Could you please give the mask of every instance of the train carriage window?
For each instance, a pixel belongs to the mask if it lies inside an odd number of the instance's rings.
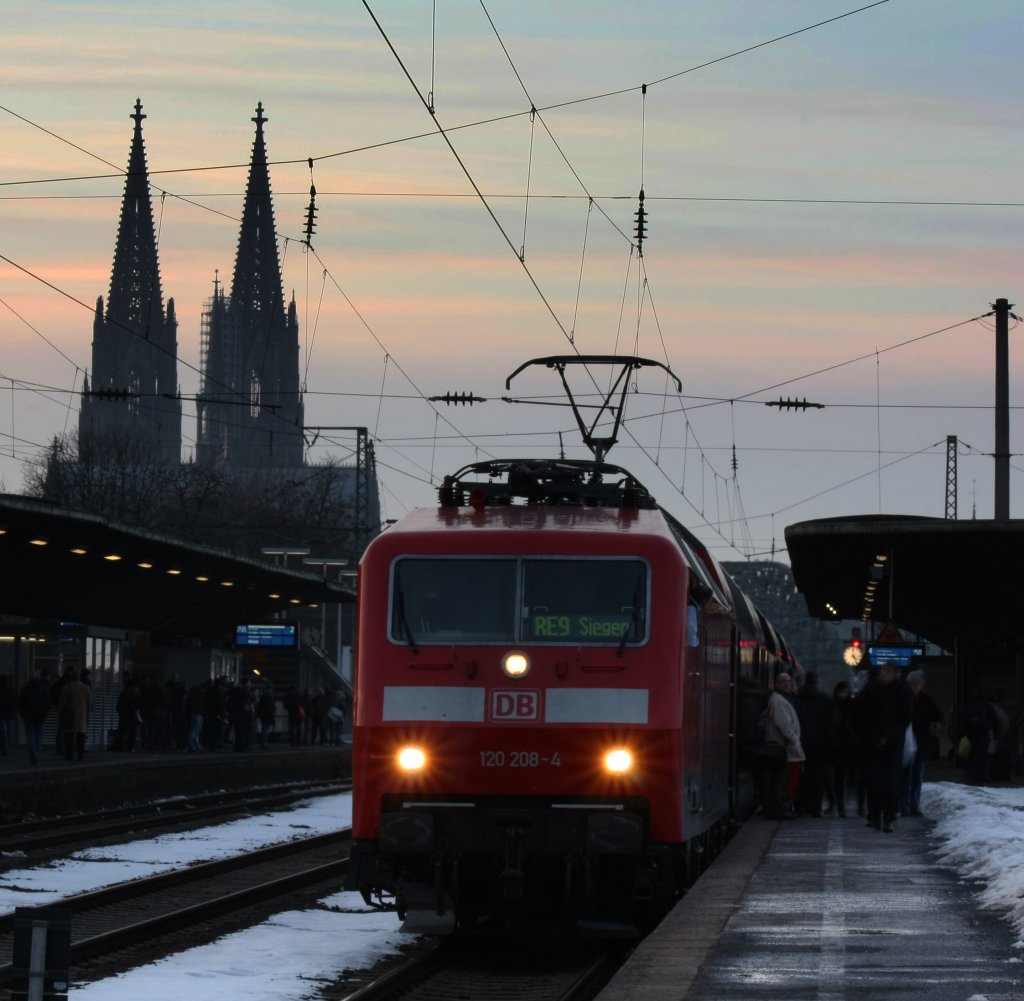
[[[515,638],[516,583],[517,569],[515,559],[438,558],[400,559],[395,566],[391,607],[391,636],[394,641],[416,645],[422,643],[514,642]]]
[[[638,643],[644,639],[647,626],[648,589],[646,564],[638,560],[584,559],[525,559],[524,565],[523,601],[524,607],[524,641],[600,645]]]

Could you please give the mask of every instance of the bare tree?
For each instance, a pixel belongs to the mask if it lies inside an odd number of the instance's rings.
[[[74,433],[54,440],[49,450],[36,458],[26,478],[26,493],[75,509],[108,517],[112,520],[251,556],[258,556],[263,546],[287,544],[307,546],[315,553],[356,559],[355,470],[334,459],[315,465],[284,469],[253,469],[188,462],[168,467],[137,439],[127,436],[84,437]]]

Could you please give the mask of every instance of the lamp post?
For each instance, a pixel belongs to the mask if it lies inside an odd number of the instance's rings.
[[[287,557],[292,555],[307,556],[310,552],[310,547],[282,546],[265,546],[260,549],[262,554],[274,556],[275,565],[279,563],[278,557],[280,557],[280,565],[287,565]]]
[[[308,566],[321,566],[323,573],[323,579],[326,584],[328,567],[344,567],[348,565],[348,559],[339,557],[311,557],[305,556],[302,562]],[[341,674],[341,602],[337,603],[336,668]],[[326,610],[325,603],[321,602],[321,639],[322,649],[326,650]],[[339,570],[339,581],[341,575]]]
[[[274,565],[279,565],[283,567],[287,567],[287,560],[289,556],[308,556],[310,549],[309,547],[288,546],[263,546],[260,551],[263,555],[274,556]],[[284,620],[284,611],[272,613],[275,620]]]

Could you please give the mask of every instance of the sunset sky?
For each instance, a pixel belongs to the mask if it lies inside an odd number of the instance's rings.
[[[367,426],[375,441],[385,517],[430,503],[443,474],[475,458],[557,454],[584,455],[569,410],[501,401],[501,397],[561,400],[556,374],[531,368],[505,389],[505,377],[533,356],[633,352],[670,365],[684,385],[680,396],[656,370],[642,370],[627,403],[627,428],[609,459],[631,469],[723,559],[784,554],[784,526],[813,518],[882,513],[945,515],[946,435],[959,436],[959,517],[992,517],[994,341],[990,304],[1000,297],[1024,304],[1024,72],[1024,15],[1018,0],[893,0],[867,5],[829,0],[707,0],[621,3],[575,0],[312,0],[308,2],[42,2],[4,6],[0,81],[0,490],[21,492],[26,469],[56,435],[77,428],[78,392],[91,362],[92,309],[107,295],[136,98],[142,100],[164,295],[176,300],[181,394],[197,393],[200,315],[216,275],[230,283],[257,102],[263,103],[286,294],[298,304],[309,426]],[[1011,411],[1011,517],[1024,515],[1024,418]],[[353,438],[330,430],[309,449],[309,461],[348,456]],[[1022,349],[1011,321],[1011,407],[1021,407]],[[301,242],[311,179],[317,188],[318,222],[310,253]],[[424,397],[469,390],[490,402],[454,409]],[[636,255],[634,219],[642,186],[648,222],[642,260]],[[764,405],[790,396],[826,405],[802,413]],[[185,455],[194,437],[194,406],[185,400]]]

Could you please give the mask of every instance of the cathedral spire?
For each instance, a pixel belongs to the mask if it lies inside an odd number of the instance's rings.
[[[153,213],[142,128],[142,102],[137,98],[131,118],[134,124],[106,310],[99,298],[93,325],[92,364],[92,397],[83,397],[79,426],[80,434],[136,439],[141,446],[168,463],[180,462],[180,431],[181,403],[177,396],[177,346],[173,299],[164,311]]]
[[[282,279],[278,253],[267,154],[263,126],[267,121],[261,101],[252,120],[256,128],[237,250],[231,297],[236,314],[243,323],[261,318],[266,324],[274,312],[282,310]]]
[[[298,324],[295,310],[285,310],[264,129],[267,118],[260,102],[252,119],[256,127],[229,299],[215,293],[203,320],[207,363],[203,370],[197,455],[201,461],[212,462],[226,454],[232,464],[249,467],[300,467],[304,462],[303,407],[300,390]]]
[[[137,99],[134,112],[131,117],[135,123],[124,192],[106,317],[126,325],[146,338],[152,335],[152,321],[162,313],[163,307],[152,204],[141,122],[148,116],[143,114],[141,101]]]

